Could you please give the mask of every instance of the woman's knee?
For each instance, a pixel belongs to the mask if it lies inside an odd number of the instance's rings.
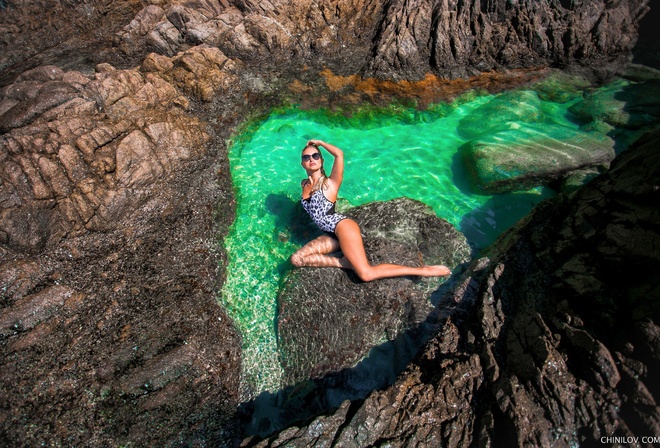
[[[292,264],[296,267],[303,267],[304,265],[304,257],[302,256],[296,252],[292,256],[291,254],[290,260]]]
[[[361,280],[365,282],[369,282],[376,279],[374,269],[370,266],[366,266],[368,267],[362,267],[357,269],[353,268],[355,272]]]

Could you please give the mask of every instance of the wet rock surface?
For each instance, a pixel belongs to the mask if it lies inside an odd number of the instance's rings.
[[[519,190],[524,190],[541,185],[548,185],[578,170],[607,168],[615,156],[614,140],[599,132],[588,133],[564,126],[551,124],[529,125],[510,123],[510,129],[504,130],[473,139],[464,146],[461,151],[466,168],[471,175],[471,182],[475,191],[487,194],[503,193]]]
[[[309,378],[318,378],[335,371],[352,367],[369,353],[373,347],[418,327],[432,311],[431,295],[443,281],[437,278],[404,277],[364,283],[352,272],[333,269],[300,268],[293,271],[287,278],[278,298],[278,349],[285,374],[284,385],[292,385]],[[471,254],[465,237],[446,221],[440,219],[425,205],[409,199],[402,198],[384,203],[373,203],[347,210],[347,214],[360,222],[365,241],[365,248],[372,264],[393,263],[413,266],[444,264],[452,269],[470,260]]]
[[[627,54],[634,43],[637,24],[649,1],[560,3],[553,7],[535,2],[388,2],[291,2],[215,1],[0,0],[0,442],[7,446],[65,445],[70,446],[233,446],[239,434],[235,414],[239,401],[240,337],[216,300],[227,259],[217,245],[233,220],[234,204],[225,144],[241,122],[285,101],[311,107],[407,98],[420,104],[451,98],[472,87],[496,92],[527,82],[540,74],[519,68],[578,62],[593,66],[596,78],[614,73],[620,66],[601,63]],[[544,241],[542,232],[563,236],[552,248],[564,256],[561,266],[542,244],[534,255],[506,258],[506,250],[472,266],[457,292],[446,300],[458,309],[427,349],[394,386],[318,419],[314,426],[292,427],[275,438],[305,445],[341,439],[339,446],[363,445],[386,440],[517,441],[520,445],[545,441],[548,433],[560,441],[593,440],[599,434],[658,434],[657,387],[646,379],[657,373],[657,317],[652,317],[655,273],[639,278],[655,260],[647,252],[657,233],[654,212],[614,201],[601,219],[601,202],[576,209],[571,216],[549,207],[537,220],[540,231],[523,231],[524,241]],[[617,262],[618,254],[625,254],[625,277],[610,267],[605,277],[584,261]],[[578,235],[600,238],[598,253],[569,248]],[[602,193],[638,197],[613,176]],[[536,279],[553,293],[535,291],[535,306],[520,298]],[[581,191],[582,203],[599,197],[593,189]],[[556,216],[583,217],[559,226]],[[471,75],[475,77],[451,82],[440,78]],[[501,66],[507,73],[476,74]],[[621,327],[611,324],[618,315],[626,316]],[[597,295],[605,285],[618,294]],[[648,161],[630,163],[641,168],[654,166]],[[619,306],[623,296],[636,306]],[[582,307],[570,298],[586,299]],[[546,271],[534,270],[543,261]]]
[[[389,446],[455,446],[476,445],[515,446],[588,445],[600,443],[600,437],[656,434],[660,429],[660,414],[655,400],[659,365],[658,348],[658,283],[660,267],[658,252],[660,217],[658,212],[660,165],[656,156],[660,138],[657,132],[614,161],[612,169],[572,195],[549,200],[496,242],[487,257],[474,261],[459,280],[460,286],[444,299],[456,305],[451,314],[440,321],[442,328],[391,387],[374,392],[363,401],[345,402],[333,413],[319,417],[307,425],[295,426],[264,440],[247,439],[243,446],[373,446],[386,441]]]

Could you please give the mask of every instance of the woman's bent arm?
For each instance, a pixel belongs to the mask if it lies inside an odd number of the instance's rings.
[[[334,158],[334,161],[329,178],[336,186],[337,190],[341,184],[343,180],[344,168],[344,158],[343,151],[337,147],[333,145],[327,143],[320,140],[310,140],[310,144],[311,143],[317,146],[321,146],[327,150]]]

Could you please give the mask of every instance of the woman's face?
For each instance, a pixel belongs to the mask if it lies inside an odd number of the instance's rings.
[[[303,168],[309,171],[313,171],[318,169],[323,166],[323,159],[317,147],[312,146],[308,146],[303,149],[301,156],[301,164]]]

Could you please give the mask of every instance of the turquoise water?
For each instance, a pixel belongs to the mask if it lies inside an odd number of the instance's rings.
[[[541,200],[553,195],[553,191],[540,189],[497,196],[476,195],[470,192],[457,152],[465,142],[456,131],[460,120],[493,97],[487,95],[422,113],[412,110],[400,110],[394,114],[368,119],[351,119],[319,111],[305,112],[293,109],[274,113],[254,127],[230,148],[230,161],[237,202],[236,220],[224,242],[229,258],[226,281],[220,298],[243,336],[243,386],[245,395],[255,396],[264,391],[280,390],[281,370],[278,362],[275,328],[277,294],[282,277],[290,268],[288,258],[307,240],[296,241],[291,231],[292,221],[300,196],[300,182],[306,175],[300,164],[300,152],[308,139],[320,139],[342,148],[345,154],[345,179],[340,191],[340,200],[353,206],[405,196],[419,200],[431,206],[438,216],[447,220],[464,233],[476,251],[488,245],[501,233],[530,211]],[[552,105],[552,110],[563,123],[567,105]],[[325,153],[328,174],[332,157]]]

